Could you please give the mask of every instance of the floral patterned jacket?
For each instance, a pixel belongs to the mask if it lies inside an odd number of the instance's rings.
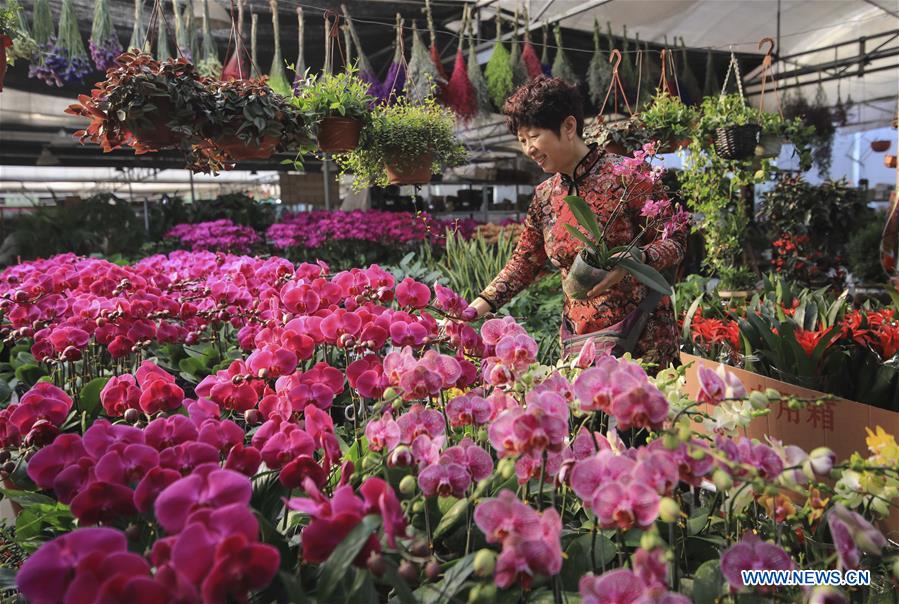
[[[547,259],[565,276],[583,245],[568,232],[564,224],[578,225],[564,200],[567,195],[577,194],[583,197],[594,210],[601,225],[607,223],[625,191],[620,177],[613,174],[612,167],[624,161],[623,157],[605,153],[594,145],[588,153],[575,168],[573,179],[558,173],[538,186],[528,210],[522,234],[510,260],[480,295],[496,311],[545,272]],[[640,304],[647,293],[647,288],[628,275],[615,286],[595,297],[583,301],[564,297],[562,335],[583,335],[608,328],[621,321]],[[665,296],[651,314],[633,352],[635,356],[665,367],[670,363],[677,364],[679,336],[670,298]],[[648,264],[658,270],[671,273],[684,257],[687,233],[682,229],[669,234],[654,232],[645,234],[640,244]],[[607,231],[607,242],[610,247],[628,244],[640,231],[643,221],[639,215],[644,202],[658,192],[644,187],[642,191],[632,187],[625,211],[619,213]]]

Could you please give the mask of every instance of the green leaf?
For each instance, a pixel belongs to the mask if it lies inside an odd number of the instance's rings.
[[[682,337],[683,341],[690,341],[692,320],[696,313],[704,297],[704,293],[701,293],[692,303],[687,312],[683,324],[683,330]]]
[[[587,247],[587,248],[592,250],[595,246],[595,243],[588,238],[582,231],[573,225],[565,224],[565,227],[571,235],[575,237],[584,243]]]
[[[187,373],[193,375],[203,374],[208,372],[206,365],[198,359],[193,357],[190,357],[179,360],[178,365],[181,372]]]
[[[696,515],[689,517],[686,522],[688,531],[688,535],[692,536],[696,535],[702,531],[706,525],[710,514],[710,510],[706,508],[702,508],[697,511]]]
[[[455,596],[462,588],[466,580],[470,577],[474,570],[473,565],[475,554],[470,554],[459,560],[450,568],[446,571],[442,580],[434,584],[425,585],[415,591],[415,595],[419,604],[440,604],[454,601]]]
[[[347,600],[347,604],[368,604],[372,602],[376,602],[378,599],[374,586],[372,575],[367,569],[363,568],[362,569],[356,568],[354,580],[349,590],[349,594]]]
[[[318,581],[318,588],[316,592],[316,599],[321,602],[328,602],[335,588],[344,580],[346,573],[353,561],[368,541],[371,535],[381,524],[381,516],[369,515],[364,518],[360,524],[353,529],[335,549],[322,566]]]
[[[36,364],[24,364],[17,367],[15,371],[16,379],[30,387],[37,383],[38,379],[45,374],[44,370]]]
[[[9,500],[23,506],[46,504],[52,505],[57,504],[55,500],[47,496],[35,492],[20,490],[0,488],[0,493]]]
[[[288,601],[292,604],[305,604],[311,602],[310,598],[306,595],[302,588],[301,582],[298,577],[290,573],[283,571],[279,571],[279,577],[288,597]]]
[[[596,242],[601,242],[604,238],[594,213],[587,202],[581,196],[568,196],[563,199],[568,205],[579,224],[586,229]]]
[[[691,599],[694,604],[714,604],[719,596],[721,596],[726,583],[720,569],[720,561],[716,559],[707,561],[700,565],[693,577],[693,590]]]
[[[593,571],[592,564],[591,548],[594,544],[592,533],[579,536],[570,543],[565,550],[566,555],[560,574],[564,589],[576,590],[581,577],[588,573]],[[601,573],[603,568],[608,566],[616,556],[617,549],[614,543],[605,535],[597,533],[595,540],[595,548],[596,570],[597,574]]]
[[[467,498],[463,498],[458,501],[443,515],[433,533],[433,539],[438,538],[448,531],[453,528],[461,521],[465,518],[469,506],[469,502]]]
[[[4,403],[10,399],[12,392],[12,390],[7,382],[0,379],[0,403]]]
[[[632,258],[620,258],[617,263],[634,276],[636,280],[648,287],[650,289],[664,295],[671,295],[672,291],[671,287],[660,273],[655,269],[647,265]]]
[[[92,415],[95,414],[100,405],[100,393],[104,387],[111,378],[107,377],[99,377],[90,381],[81,389],[79,399],[79,405],[80,409]]]

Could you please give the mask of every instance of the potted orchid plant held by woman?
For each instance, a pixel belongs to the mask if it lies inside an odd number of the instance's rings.
[[[612,168],[615,174],[621,181],[622,192],[618,202],[606,223],[602,226],[593,210],[585,199],[574,194],[564,199],[579,226],[565,224],[567,231],[585,245],[576,257],[562,284],[565,292],[571,299],[582,299],[612,271],[620,267],[649,289],[663,295],[671,295],[671,286],[661,273],[647,264],[638,246],[641,240],[651,239],[655,235],[666,237],[678,229],[686,228],[689,221],[689,213],[676,209],[666,195],[657,195],[657,200],[643,193],[660,190],[656,185],[662,174],[661,167],[651,168],[645,160],[655,155],[654,145],[650,143]],[[634,237],[624,244],[611,245],[609,234],[615,223],[637,210],[644,222]]]

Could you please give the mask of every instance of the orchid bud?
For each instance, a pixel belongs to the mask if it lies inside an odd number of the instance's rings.
[[[512,477],[515,473],[515,465],[514,461],[510,458],[505,458],[500,460],[497,465],[500,476],[505,480],[507,480]]]
[[[777,390],[770,388],[766,388],[765,393],[766,397],[772,402],[781,400],[782,396]]]
[[[394,398],[398,395],[396,391],[393,387],[389,387],[385,389],[383,394],[383,398],[389,400]]]
[[[372,551],[366,563],[368,569],[375,577],[381,577],[386,571],[386,561],[383,555],[378,552]]]
[[[660,500],[659,507],[659,518],[664,522],[671,523],[676,521],[680,515],[680,507],[676,501],[668,497],[664,497]]]
[[[77,348],[73,346],[68,346],[63,352],[63,356],[67,361],[71,361],[73,362],[81,359],[82,355],[81,351]]]
[[[16,464],[11,461],[6,461],[0,469],[5,474],[8,476],[14,472],[16,468]]]
[[[641,536],[640,547],[645,550],[650,551],[658,547],[664,546],[664,542],[655,531],[651,532],[647,531]]]
[[[388,456],[387,463],[390,468],[400,467],[410,467],[414,462],[414,457],[411,450],[408,446],[402,445],[395,448]]]
[[[495,569],[496,559],[496,553],[492,550],[484,548],[478,551],[475,555],[473,562],[474,573],[478,576],[483,577],[487,577],[492,575]]]
[[[892,566],[892,572],[896,580],[899,580],[899,558],[896,558]]]
[[[418,583],[418,570],[409,560],[404,560],[400,563],[398,572],[400,577],[408,584],[411,586]]]
[[[400,481],[399,486],[399,490],[402,495],[406,497],[410,497],[414,495],[417,489],[417,481],[413,475],[407,475]]]
[[[763,393],[759,391],[752,391],[749,395],[749,401],[751,406],[755,409],[759,410],[768,408],[769,402],[769,398]]]
[[[259,410],[254,408],[246,410],[244,414],[244,419],[247,424],[251,426],[261,423],[262,419],[262,415]]]
[[[132,424],[137,423],[140,419],[141,414],[139,410],[132,408],[130,408],[125,411],[124,415],[124,419],[127,423]]]
[[[733,486],[733,479],[728,473],[721,469],[718,469],[713,472],[712,480],[719,492],[725,492]]]
[[[426,564],[425,569],[425,575],[430,582],[436,581],[440,574],[440,565],[436,561],[432,560]]]

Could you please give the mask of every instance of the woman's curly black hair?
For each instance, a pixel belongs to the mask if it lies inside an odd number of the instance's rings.
[[[584,113],[582,96],[577,87],[561,79],[541,75],[516,89],[505,103],[502,110],[511,134],[516,135],[521,127],[533,127],[549,129],[560,135],[562,122],[569,116],[574,116],[577,122],[577,134],[582,137],[584,126]]]

